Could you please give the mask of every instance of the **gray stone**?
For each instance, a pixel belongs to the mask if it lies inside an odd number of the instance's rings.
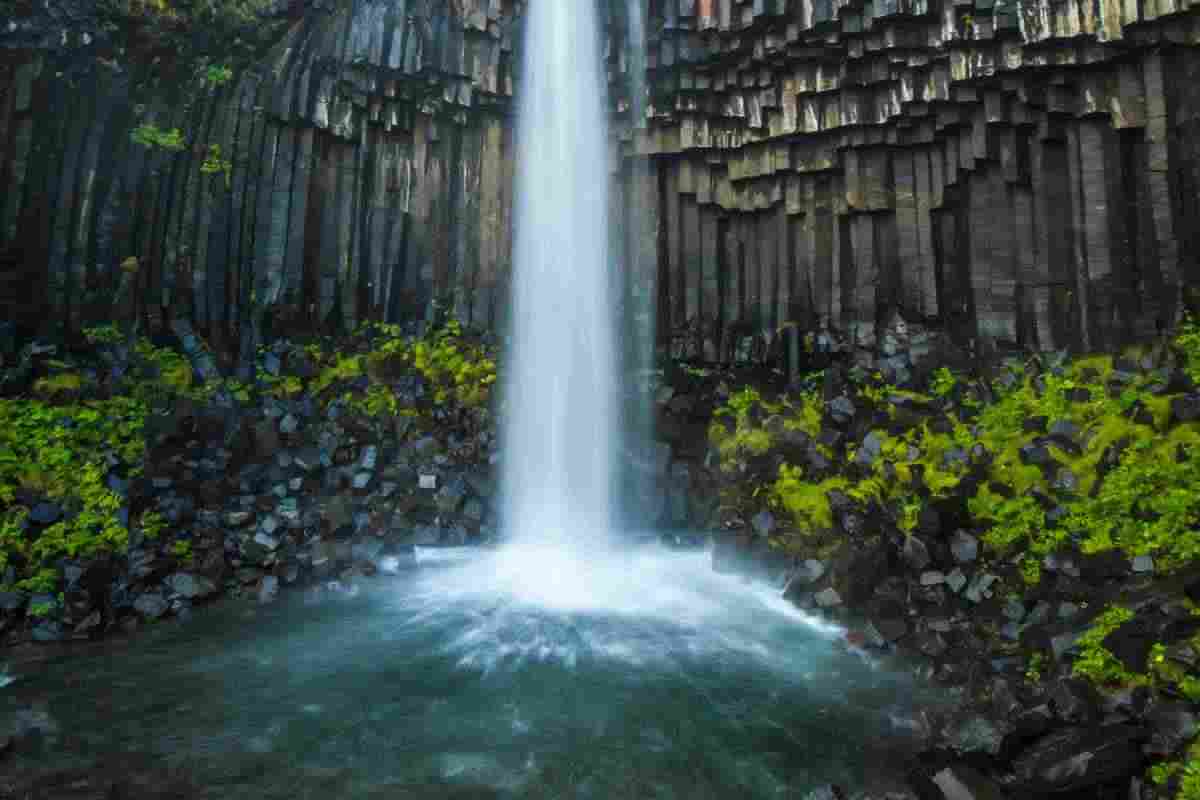
[[[945,583],[945,575],[939,571],[926,571],[921,574],[919,583],[923,586],[930,586],[939,585]]]
[[[270,535],[274,534],[280,527],[280,523],[278,518],[270,514],[265,514],[259,521],[259,531],[265,534]]]
[[[362,490],[367,488],[373,479],[373,474],[369,472],[357,472],[352,479],[352,487],[357,490]]]
[[[464,506],[462,512],[463,516],[476,522],[481,522],[486,513],[483,504],[477,499],[471,498]]]
[[[1154,573],[1155,569],[1155,565],[1152,557],[1147,555],[1141,555],[1134,558],[1132,564],[1133,573],[1144,574]]]
[[[364,537],[354,541],[351,548],[352,558],[355,562],[375,563],[379,557],[384,548],[383,542],[376,538],[370,537]]]
[[[29,513],[28,518],[31,522],[40,525],[50,525],[55,523],[62,517],[63,513],[62,507],[56,504],[55,503],[39,503],[33,506]]]
[[[979,544],[976,537],[962,530],[958,530],[952,535],[950,545],[952,555],[959,564],[973,563],[978,557]]]
[[[1004,800],[1005,796],[999,787],[989,779],[981,775],[969,766],[962,764],[957,764],[942,769],[934,774],[930,780],[935,788],[941,795],[940,800]]]
[[[359,468],[365,471],[372,471],[376,468],[378,457],[378,448],[373,445],[364,446],[359,462]]]
[[[1026,609],[1023,603],[1019,600],[1015,598],[1010,598],[1005,604],[1003,611],[1006,618],[1014,622],[1019,622],[1023,620],[1026,614]]]
[[[882,453],[883,442],[878,433],[874,431],[870,431],[865,435],[862,445],[857,452],[855,457],[856,463],[865,466],[870,466],[876,462]]]
[[[279,588],[279,579],[272,575],[265,575],[262,579],[259,585],[257,593],[257,599],[260,604],[266,604],[275,600],[278,594]]]
[[[946,584],[954,594],[960,593],[969,580],[962,571],[957,567],[946,575]]]
[[[925,569],[931,562],[931,558],[925,545],[918,537],[911,535],[905,539],[902,549],[902,558],[911,570],[918,571]]]
[[[257,544],[269,551],[274,551],[278,549],[280,545],[280,540],[262,531],[259,531],[254,537],[253,541]]]
[[[972,581],[970,581],[964,593],[964,597],[973,603],[980,603],[986,598],[990,598],[992,595],[990,588],[993,584],[999,580],[997,576],[988,574],[977,575]]]
[[[216,593],[217,587],[212,581],[205,577],[191,573],[179,572],[168,576],[164,582],[175,593],[190,601],[204,598]]]
[[[44,643],[62,641],[66,635],[65,627],[57,620],[41,620],[34,625],[31,635],[34,641]]]
[[[159,592],[148,592],[137,597],[133,604],[134,610],[142,616],[152,620],[160,618],[168,612],[169,605],[166,599]]]
[[[289,413],[282,418],[279,424],[279,431],[283,434],[295,434],[299,428],[300,422],[298,418],[293,414]]]
[[[808,559],[798,564],[793,574],[793,580],[801,584],[809,584],[815,582],[824,576],[826,569],[824,564],[820,561],[813,559]]]
[[[841,605],[843,601],[838,592],[831,587],[816,593],[814,597],[815,603],[822,608],[829,608]]]
[[[949,747],[961,754],[981,753],[996,757],[1001,751],[1006,730],[988,717],[978,714],[971,714],[954,719],[945,732],[946,743]]]
[[[765,537],[770,535],[775,530],[776,522],[774,515],[770,512],[764,510],[755,515],[751,520],[751,527],[757,535]]]
[[[853,402],[847,397],[843,395],[835,398],[828,405],[828,411],[833,420],[839,425],[843,425],[849,422],[856,415],[857,410]]]

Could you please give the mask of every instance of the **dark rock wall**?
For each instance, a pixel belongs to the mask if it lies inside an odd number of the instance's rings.
[[[870,345],[890,312],[938,321],[964,343],[1011,342],[1042,348],[1101,348],[1153,334],[1180,314],[1184,286],[1196,283],[1198,214],[1198,20],[1187,0],[1139,3],[1078,0],[874,0],[652,0],[648,61],[652,107],[649,128],[624,134],[625,153],[651,157],[657,166],[656,229],[660,336],[668,336],[676,353],[726,358],[753,333],[760,353],[788,323],[839,330],[853,343]]]
[[[1177,317],[1200,255],[1200,29],[1187,0],[970,2],[943,0],[647,0],[649,118],[632,124],[624,2],[608,3],[610,76],[620,176],[613,204],[626,220],[625,253],[636,296],[658,304],[659,338],[679,354],[717,358],[770,355],[787,325],[828,328],[867,346],[891,311],[945,325],[962,343],[1008,341],[1039,347],[1099,348],[1154,333]],[[61,49],[0,49],[0,260],[28,269],[21,306],[79,323],[107,319],[121,262],[136,255],[143,319],[187,316],[218,343],[235,335],[255,306],[298,324],[425,317],[438,298],[471,323],[491,327],[503,321],[511,243],[512,103],[521,5],[514,0],[317,0],[292,4],[293,22],[268,59],[221,88],[144,95],[119,67],[64,71],[62,49],[85,48],[83,34],[64,35]],[[143,122],[183,129],[190,147],[177,154],[134,144],[129,131]],[[212,143],[233,163],[229,176],[200,169]]]
[[[191,316],[201,330],[218,339],[234,334],[253,306],[273,308],[279,318],[308,325],[329,319],[348,326],[369,317],[398,319],[427,313],[432,298],[453,303],[461,317],[486,326],[495,321],[497,281],[508,269],[512,137],[506,117],[512,88],[513,9],[511,0],[356,0],[343,3],[310,3],[264,62],[217,89],[184,88],[175,96],[133,94],[129,74],[99,67],[69,77],[61,66],[72,54],[49,50],[8,50],[0,62],[0,175],[6,188],[0,207],[0,246],[46,277],[50,309],[77,322],[107,318],[106,293],[116,287],[119,265],[131,255],[141,259],[138,277],[143,316],[152,324],[169,315]],[[145,122],[182,130],[190,146],[181,154],[134,144],[129,133]],[[214,143],[233,166],[228,175],[200,169]]]

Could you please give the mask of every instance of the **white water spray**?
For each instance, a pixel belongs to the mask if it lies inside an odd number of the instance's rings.
[[[613,525],[613,464],[619,430],[616,396],[615,319],[610,275],[608,218],[610,173],[597,21],[593,2],[534,0],[527,9],[518,133],[512,341],[506,390],[508,410],[504,437],[503,520],[507,537],[515,542],[558,548],[603,542]]]

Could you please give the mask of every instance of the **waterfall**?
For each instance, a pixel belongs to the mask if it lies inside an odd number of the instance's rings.
[[[559,546],[604,540],[613,523],[613,464],[619,436],[616,385],[616,334],[609,245],[609,160],[598,25],[594,3],[559,0],[535,0],[528,6],[519,102],[514,265],[509,364],[505,389],[507,410],[503,437],[502,520],[506,538],[524,544]]]

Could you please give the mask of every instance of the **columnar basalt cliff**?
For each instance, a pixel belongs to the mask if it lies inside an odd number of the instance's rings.
[[[686,0],[653,4],[648,59],[652,97],[649,126],[626,135],[625,152],[655,159],[657,185],[641,189],[658,195],[659,327],[670,335],[676,352],[724,358],[749,332],[768,342],[788,323],[843,332],[852,343],[870,345],[890,312],[939,321],[964,344],[1010,342],[1041,348],[1097,349],[1156,333],[1179,315],[1183,288],[1195,280],[1200,186],[1197,21],[1190,3],[886,0],[865,3],[834,0]]]
[[[717,359],[776,354],[782,328],[825,329],[867,346],[893,312],[941,325],[962,343],[1097,349],[1153,334],[1179,318],[1200,252],[1200,18],[1184,0],[1153,3],[911,0],[647,0],[647,115],[633,120],[630,72],[640,62],[628,40],[625,3],[607,2],[609,72],[621,177],[613,202],[626,222],[625,257],[638,295],[657,299],[660,339],[677,354]],[[10,24],[0,62],[0,268],[10,316],[90,322],[109,318],[122,266],[135,256],[141,317],[152,326],[184,316],[219,345],[233,342],[257,309],[271,309],[276,323],[351,325],[366,318],[424,318],[440,300],[471,324],[492,328],[504,320],[511,246],[512,106],[521,4],[511,0],[276,2],[284,33],[266,58],[218,87],[141,91],[133,66],[70,70],[93,38],[68,22],[45,44]],[[183,150],[140,145],[129,134],[142,124],[184,131]]]
[[[219,88],[135,92],[136,69],[96,67],[74,76],[63,69],[91,39],[87,31],[67,29],[52,48],[9,50],[0,66],[0,173],[7,188],[0,225],[0,251],[48,281],[46,303],[69,320],[107,319],[107,294],[118,285],[119,265],[138,257],[138,290],[149,323],[184,315],[217,340],[235,334],[256,308],[273,308],[278,317],[311,326],[332,321],[348,326],[368,317],[393,319],[424,315],[433,299],[453,302],[461,319],[487,326],[495,320],[497,279],[509,269],[512,144],[507,112],[512,86],[512,2],[358,0],[291,3],[292,21],[267,58]],[[143,124],[182,131],[185,145],[180,151],[135,143],[130,132]]]

